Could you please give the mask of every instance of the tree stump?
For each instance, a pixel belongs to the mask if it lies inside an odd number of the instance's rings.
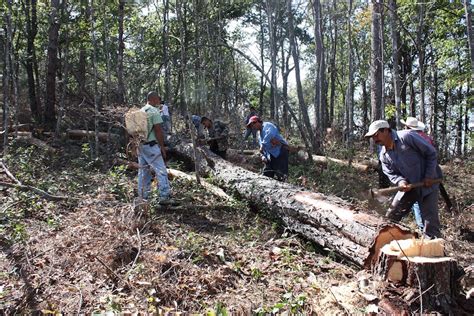
[[[417,302],[422,310],[441,311],[448,313],[451,311],[451,307],[455,299],[456,289],[456,279],[457,263],[453,258],[444,256],[444,240],[440,239],[429,240],[414,239],[394,241],[381,247],[376,273],[382,276],[383,279],[395,283],[400,286],[410,287],[416,290],[417,294],[407,300],[409,304]]]

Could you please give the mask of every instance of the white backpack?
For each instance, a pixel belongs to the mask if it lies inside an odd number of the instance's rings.
[[[148,137],[149,132],[148,127],[148,116],[146,112],[138,108],[131,108],[125,115],[125,126],[128,133],[130,135],[135,139],[142,141],[146,141]]]

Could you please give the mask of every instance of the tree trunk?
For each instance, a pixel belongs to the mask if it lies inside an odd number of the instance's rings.
[[[392,47],[393,78],[393,84],[396,110],[395,115],[397,129],[400,129],[401,127],[400,119],[402,118],[401,113],[401,102],[400,93],[401,89],[400,76],[400,67],[399,63],[400,59],[400,34],[398,28],[398,22],[397,5],[396,0],[390,0],[389,4],[390,18],[391,29]]]
[[[36,51],[34,43],[37,32],[37,17],[36,10],[37,0],[27,0],[21,3],[25,14],[25,22],[27,41],[27,55],[25,65],[27,75],[30,107],[32,115],[35,121],[40,122],[41,120],[41,113],[39,97],[36,92],[38,77],[35,78],[35,72],[34,72],[36,60]]]
[[[372,121],[377,120],[384,119],[383,89],[383,43],[382,45],[383,37],[382,15],[383,9],[383,0],[372,0],[372,38],[371,61],[371,97],[372,117]]]
[[[474,83],[474,34],[472,24],[472,9],[471,11],[472,1],[470,0],[464,0],[464,4],[466,16],[468,42],[470,54],[471,66],[471,78]]]
[[[277,86],[277,67],[278,67],[276,58],[277,56],[276,33],[275,16],[276,9],[275,5],[277,2],[269,0],[266,0],[266,10],[268,21],[268,29],[270,44],[271,77],[270,98],[270,117],[273,121],[275,118],[275,110],[277,107],[277,93],[278,95]]]
[[[294,33],[293,15],[292,8],[292,1],[288,0],[287,3],[288,27],[289,38],[290,42],[290,49],[292,53],[294,63],[298,100],[300,111],[303,117],[303,121],[308,135],[312,144],[314,152],[319,152],[321,148],[320,147],[319,140],[316,139],[313,132],[308,113],[308,110],[304,100],[303,89],[301,81],[300,74],[299,58],[298,49]]]
[[[369,116],[368,114],[370,105],[369,104],[369,97],[367,89],[367,81],[363,79],[361,84],[362,86],[362,119],[363,123],[364,133],[365,134],[368,129],[369,123]]]
[[[125,96],[124,73],[124,66],[123,64],[125,44],[124,41],[124,9],[126,0],[119,0],[118,13],[118,44],[117,67],[117,79],[118,85],[117,89],[118,93],[118,97],[117,101],[122,104],[125,103]]]
[[[324,135],[324,128],[326,127],[327,99],[327,92],[325,87],[326,83],[326,70],[325,49],[323,39],[323,19],[322,8],[320,0],[313,0],[313,12],[315,28],[316,68],[315,101],[316,123],[317,135],[321,136]]]
[[[169,32],[169,24],[168,20],[169,14],[169,0],[163,0],[163,39],[162,37],[163,43],[163,62],[165,70],[165,78],[164,101],[172,102],[170,93],[171,91],[171,68],[169,60],[168,52],[169,48],[168,42]]]
[[[286,55],[285,53],[284,38],[282,35],[280,41],[281,58],[281,62],[282,84],[282,89],[281,102],[283,106],[282,114],[283,125],[289,136],[291,126],[288,105],[288,78],[290,73],[289,64],[289,58],[290,54]]]
[[[428,311],[441,311],[447,314],[452,314],[452,303],[455,299],[456,289],[456,276],[458,272],[457,262],[452,257],[444,257],[444,249],[442,239],[428,240],[420,240],[415,239],[411,240],[394,241],[382,247],[380,256],[376,270],[384,279],[397,284],[397,287],[405,286],[410,287],[419,292],[420,296],[418,299],[421,314]]]
[[[354,110],[354,91],[353,82],[354,78],[353,63],[352,40],[352,27],[351,23],[352,9],[352,0],[348,0],[347,24],[348,28],[348,84],[346,92],[346,119],[345,138],[348,149],[352,146],[353,122]]]
[[[4,131],[3,138],[3,155],[5,156],[8,152],[8,134],[10,119],[11,90],[11,81],[12,83],[11,69],[12,65],[11,64],[10,54],[12,42],[12,33],[11,12],[12,0],[8,0],[7,5],[8,7],[7,12],[4,17],[6,36],[4,51],[4,62],[3,85],[3,127]]]
[[[266,89],[265,72],[265,36],[263,18],[263,6],[260,6],[259,14],[260,28],[260,45],[259,49],[260,53],[260,57],[261,69],[262,69],[260,77],[259,102],[259,111],[260,115],[264,116],[264,94]]]
[[[424,63],[425,59],[425,54],[424,39],[423,40],[424,29],[425,6],[424,2],[421,2],[417,5],[419,6],[418,17],[417,44],[416,42],[418,53],[419,91],[420,91],[420,104],[419,102],[420,113],[419,117],[422,122],[425,122],[426,117],[425,112],[425,86],[424,81],[425,67]]]
[[[105,108],[108,108],[110,103],[111,78],[111,74],[110,57],[111,55],[109,45],[109,30],[107,12],[107,7],[106,2],[102,2],[103,14],[103,33],[102,40],[104,53],[106,60],[106,76],[105,99]]]
[[[290,184],[277,181],[236,166],[222,159],[208,150],[200,147],[198,151],[201,158],[200,170],[213,176],[221,184],[223,188],[235,192],[246,199],[257,207],[271,211],[277,215],[289,229],[359,265],[369,268],[377,261],[380,248],[393,239],[403,239],[412,238],[413,234],[406,229],[396,224],[389,224],[380,218],[355,210],[353,206],[339,198],[318,193],[309,192],[302,188]],[[189,143],[181,142],[173,146],[173,153],[188,160],[193,158],[193,146]]]
[[[54,128],[56,121],[56,79],[58,60],[57,61],[58,47],[58,41],[60,25],[60,18],[59,14],[60,8],[60,0],[52,0],[51,2],[50,23],[48,35],[47,62],[47,66],[46,71],[47,75],[46,80],[46,99],[44,111],[44,123],[50,128]]]
[[[94,108],[94,133],[95,147],[93,152],[96,159],[99,157],[99,118],[100,112],[99,114],[98,90],[97,83],[98,79],[97,62],[97,43],[95,33],[95,15],[94,0],[91,0],[90,7],[90,12],[91,18],[90,22],[91,26],[92,54],[93,81]]]
[[[330,66],[331,71],[330,76],[330,87],[331,95],[330,93],[329,116],[329,125],[333,127],[334,119],[334,111],[336,90],[336,62],[337,50],[336,52],[337,47],[338,33],[337,16],[336,11],[337,13],[337,0],[333,0],[333,24],[331,28],[334,30],[334,35],[332,39],[331,53]]]
[[[436,64],[433,60],[432,67],[432,92],[431,96],[432,102],[432,115],[431,134],[436,145],[437,143],[438,145],[438,129],[439,119],[438,114],[439,110],[438,93],[438,71],[436,65]]]

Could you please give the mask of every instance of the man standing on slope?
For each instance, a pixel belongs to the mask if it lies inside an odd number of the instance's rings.
[[[387,175],[391,182],[399,187],[400,191],[396,194],[388,211],[386,216],[392,220],[399,221],[410,212],[412,206],[417,200],[420,206],[422,219],[426,225],[425,229],[426,233],[429,237],[441,237],[438,207],[438,197],[439,185],[433,182],[436,179],[442,177],[441,171],[437,166],[437,154],[435,148],[419,135],[408,130],[398,131],[392,131],[389,126],[388,122],[384,120],[376,120],[369,126],[369,130],[365,137],[372,137],[376,144],[383,146],[379,154],[383,172]],[[416,182],[424,182],[424,187],[418,188],[411,188],[410,184],[418,183]]]
[[[166,155],[164,144],[164,134],[161,127],[162,120],[159,109],[154,106],[160,106],[161,98],[156,91],[148,92],[147,99],[147,104],[140,109],[147,113],[148,135],[144,143],[140,144],[138,151],[138,161],[139,165],[138,178],[138,196],[144,199],[148,199],[151,189],[151,184],[152,178],[151,167],[154,170],[158,181],[158,186],[160,193],[160,203],[166,203],[170,197],[170,186],[165,163]]]

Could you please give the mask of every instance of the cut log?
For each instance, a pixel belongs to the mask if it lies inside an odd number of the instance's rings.
[[[277,181],[234,165],[204,148],[199,148],[197,152],[201,155],[200,164],[200,170],[212,175],[224,189],[233,191],[257,207],[263,209],[267,209],[280,218],[289,230],[296,232],[326,248],[359,265],[369,268],[377,262],[378,254],[381,247],[395,239],[408,239],[416,235],[408,229],[400,225],[389,223],[379,216],[372,215],[359,210],[349,203],[337,197],[311,192],[297,186]],[[191,144],[177,141],[170,152],[177,156],[188,160],[192,159],[193,155]]]
[[[452,257],[444,257],[444,242],[442,239],[428,240],[414,240],[408,240],[394,241],[382,247],[376,271],[384,279],[391,282],[396,283],[400,286],[405,286],[413,288],[417,290],[418,294],[410,303],[422,304],[424,310],[450,312],[452,304],[454,301],[456,290],[456,279],[457,263]]]
[[[24,142],[28,143],[39,148],[41,148],[48,152],[53,153],[55,153],[57,150],[45,142],[37,138],[33,137],[33,136],[32,132],[23,131],[19,131],[17,134],[17,139]]]
[[[92,138],[92,140],[95,136],[95,132],[94,131],[82,130],[68,130],[67,132],[68,138],[75,140],[81,140],[85,138]],[[121,137],[121,135],[112,133],[100,132],[99,133],[99,141],[103,142],[118,141]]]
[[[201,180],[200,186],[201,184],[205,189],[214,194],[228,201],[233,200],[233,198],[226,193],[220,188],[209,183]],[[168,176],[172,178],[173,177],[181,178],[185,179],[189,181],[196,181],[196,178],[181,171],[175,169],[167,168]],[[115,161],[116,164],[121,164],[132,170],[138,170],[140,165],[136,162],[129,161],[124,159],[117,158]]]

